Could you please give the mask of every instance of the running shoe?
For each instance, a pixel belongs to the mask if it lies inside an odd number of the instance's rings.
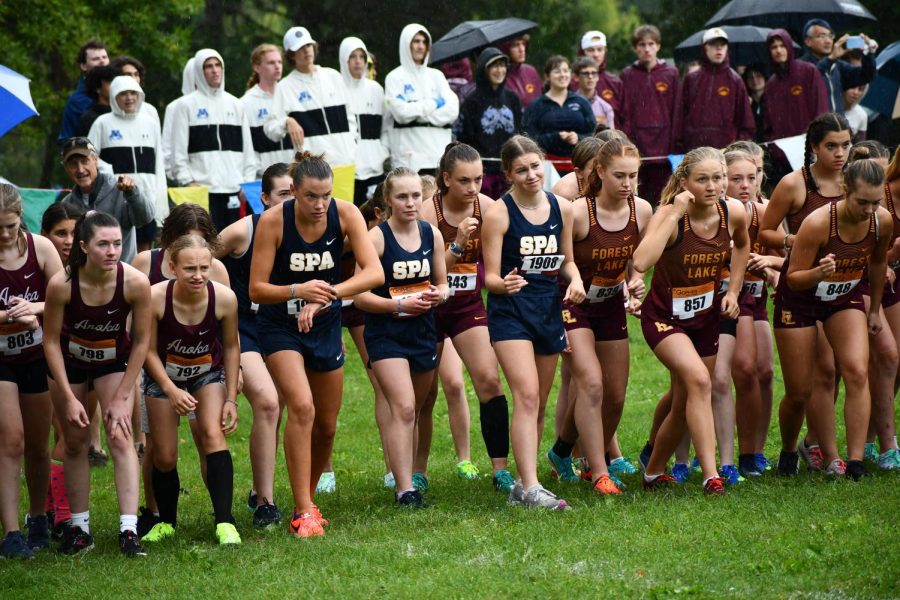
[[[427,492],[430,487],[429,482],[426,475],[421,472],[414,472],[412,476],[412,482],[414,487],[418,492],[423,493]]]
[[[140,538],[142,542],[147,542],[154,543],[159,542],[166,538],[173,537],[175,534],[175,529],[171,524],[161,521],[160,521],[150,529],[150,530],[147,534]]]
[[[738,465],[738,471],[741,476],[745,478],[752,478],[761,477],[763,473],[755,459],[755,455],[750,454],[739,456]]]
[[[878,463],[879,458],[879,454],[877,450],[875,442],[866,442],[864,449],[864,461],[874,464]]]
[[[396,487],[395,479],[392,472],[387,472],[383,477],[383,484],[385,488],[392,489]]]
[[[798,450],[809,470],[822,471],[824,466],[824,457],[820,448],[818,445],[807,446],[804,438],[798,446]]]
[[[281,523],[280,517],[280,513],[275,505],[264,498],[262,504],[257,506],[253,515],[253,526],[259,529],[267,529],[273,526]]]
[[[289,526],[291,533],[301,538],[307,538],[317,536],[323,536],[325,532],[320,522],[312,513],[308,512],[300,514],[295,511]]]
[[[243,542],[233,523],[223,522],[216,525],[216,536],[220,545],[239,545]]]
[[[519,505],[523,502],[525,493],[523,485],[521,480],[516,480],[510,492],[508,499],[508,503],[511,505]]]
[[[630,460],[625,457],[619,457],[611,461],[608,468],[611,475],[621,476],[626,475],[630,475],[638,473],[638,469],[634,466]]]
[[[724,479],[721,477],[711,477],[704,485],[704,493],[709,496],[714,495],[725,495]]]
[[[65,537],[66,532],[68,527],[68,521],[61,521],[55,523],[51,531],[51,538],[56,541],[62,541]]]
[[[539,508],[551,510],[564,510],[568,508],[568,504],[565,500],[558,498],[539,484],[537,484],[525,492],[521,504],[526,508]]]
[[[646,472],[646,469],[652,454],[652,448],[648,442],[642,449],[639,455],[639,463],[642,469]]]
[[[258,496],[256,492],[251,489],[248,495],[247,504],[248,512],[254,513],[258,505]]]
[[[666,489],[672,485],[678,483],[677,479],[669,474],[665,473],[648,480],[646,476],[642,476],[643,486],[644,490],[651,491]]]
[[[691,471],[688,465],[684,463],[674,463],[672,470],[672,476],[677,483],[682,484],[689,480],[691,475]]]
[[[900,451],[896,448],[892,448],[887,450],[878,456],[877,465],[879,469],[886,470],[900,470]]]
[[[119,548],[122,554],[129,558],[140,556],[147,556],[146,552],[139,542],[136,532],[129,530],[119,533]]]
[[[35,517],[27,516],[25,524],[28,531],[27,538],[27,544],[33,551],[37,551],[46,548],[50,547],[50,541],[49,522],[46,515],[39,515]]]
[[[140,507],[137,522],[137,534],[139,538],[143,538],[161,519],[146,507]]]
[[[7,559],[19,558],[22,559],[31,559],[35,558],[33,551],[29,547],[21,531],[12,531],[7,534],[0,545],[0,557]]]
[[[551,470],[555,470],[557,479],[562,482],[576,482],[580,479],[573,469],[571,456],[565,457],[558,456],[551,447],[547,452],[546,456],[551,466]]]
[[[731,465],[722,465],[719,471],[720,478],[724,480],[729,485],[733,486],[745,481],[745,479],[734,465],[730,464]]]
[[[457,472],[457,476],[462,479],[472,480],[480,478],[480,472],[476,465],[469,460],[463,460],[456,464]]]
[[[316,489],[316,493],[334,493],[336,490],[336,481],[334,472],[323,472],[320,476]]]
[[[102,467],[107,465],[109,458],[108,456],[102,448],[94,448],[92,445],[88,450],[88,458],[90,466],[95,467]]]
[[[835,477],[842,476],[846,474],[847,466],[843,460],[839,459],[833,459],[828,465],[823,472],[826,476]]]
[[[861,478],[869,476],[870,474],[863,461],[855,460],[847,461],[846,468],[846,475],[855,481],[859,481]]]
[[[625,490],[627,487],[625,483],[617,476],[610,472],[609,476],[613,483],[621,490]]]
[[[513,476],[508,470],[501,469],[494,472],[493,477],[493,485],[496,490],[508,494],[513,491],[515,482]]]
[[[598,493],[604,495],[618,495],[622,493],[619,487],[612,480],[609,475],[601,475],[594,485],[593,490]]]
[[[92,535],[83,531],[80,526],[69,526],[62,544],[57,549],[57,554],[74,555],[91,550],[94,546],[94,539]]]
[[[313,502],[312,507],[310,512],[315,516],[323,527],[328,526],[330,522],[322,515],[321,511],[317,505]]]
[[[772,470],[772,466],[765,454],[760,452],[761,453],[755,453],[754,456],[757,468],[760,472],[764,472]]]
[[[692,460],[690,464],[690,468],[692,473],[701,473],[702,469],[699,462],[699,459],[695,456]]]
[[[417,490],[411,490],[403,493],[396,500],[397,505],[402,508],[417,509],[423,509],[428,507],[421,493]]]
[[[779,456],[777,467],[777,472],[779,476],[792,477],[798,475],[799,471],[799,456],[798,452],[791,452],[782,450]]]

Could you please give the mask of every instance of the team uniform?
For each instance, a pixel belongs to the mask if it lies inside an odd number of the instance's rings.
[[[833,254],[836,265],[834,273],[811,289],[796,291],[788,286],[787,277],[790,261],[790,254],[784,264],[775,295],[774,327],[787,329],[815,326],[817,321],[823,323],[834,314],[843,310],[854,309],[865,312],[860,282],[866,279],[868,261],[879,238],[878,220],[876,213],[871,216],[867,235],[860,242],[848,243],[841,239],[838,230],[837,205],[832,203],[830,207],[830,232],[828,242],[818,252],[813,262],[814,266],[825,256]]]
[[[599,223],[595,198],[586,198],[589,220],[589,229],[586,238],[573,242],[573,257],[585,286],[586,300],[581,304],[569,304],[561,311],[566,331],[578,329],[591,329],[597,342],[622,340],[628,337],[625,306],[626,302],[624,293],[627,265],[635,250],[639,237],[634,197],[628,197],[629,218],[624,228],[617,231],[608,231]],[[560,293],[564,295],[565,290],[560,283]]]
[[[900,237],[900,218],[897,217],[891,192],[889,183],[885,182],[885,192],[886,206],[891,215],[893,227],[892,226],[891,241],[888,247],[892,247],[897,238]],[[882,298],[882,307],[886,309],[900,302],[900,293],[897,282],[891,284],[886,277]],[[868,278],[859,282],[859,286],[862,291],[863,295],[870,296],[870,288]],[[900,260],[889,265],[896,275],[900,274]]]
[[[249,282],[255,234],[260,215],[255,214],[245,219],[249,232],[249,244],[247,248],[241,255],[236,257],[231,255],[225,256],[221,259],[228,273],[232,291],[236,294],[238,306],[238,325],[241,353],[250,352],[260,353],[257,332],[257,314],[260,306],[250,300],[249,291]]]
[[[481,228],[483,219],[479,199],[475,198],[472,215],[478,222],[476,228],[470,235],[462,254],[448,271],[447,276],[450,295],[447,302],[435,309],[436,336],[439,341],[456,336],[475,327],[487,326],[487,316],[481,293],[484,283],[484,265],[481,256]],[[443,237],[446,249],[456,238],[458,227],[448,223],[443,215],[442,194],[438,193],[433,199],[438,229]]]
[[[802,222],[807,216],[820,207],[831,203],[835,203],[841,199],[842,195],[834,196],[824,196],[816,190],[811,190],[807,187],[804,205],[795,213],[787,215],[784,222],[787,233],[794,234],[798,232]],[[804,184],[807,185],[808,179],[807,167],[802,167],[801,172]]]
[[[536,354],[549,355],[559,353],[566,347],[565,332],[562,317],[562,304],[558,289],[557,276],[565,258],[563,254],[558,234],[563,226],[561,211],[556,196],[547,192],[550,209],[549,219],[542,224],[534,225],[525,218],[511,195],[507,193],[500,200],[506,204],[509,217],[509,226],[503,238],[500,269],[501,277],[516,268],[528,284],[514,295],[489,293],[487,307],[489,333],[492,343],[508,340],[531,340]]]
[[[341,367],[344,363],[341,328],[341,301],[337,299],[317,312],[310,332],[302,333],[298,327],[297,318],[306,302],[298,298],[281,303],[260,305],[257,321],[259,347],[264,356],[284,350],[292,350],[302,354],[306,368],[314,371],[327,372]],[[317,278],[335,286],[340,280],[340,258],[343,253],[343,238],[336,200],[332,200],[327,210],[327,222],[324,233],[318,240],[307,242],[300,235],[294,223],[295,198],[281,204],[283,215],[283,231],[281,245],[277,250],[269,282],[274,285],[302,284]]]
[[[643,336],[652,350],[668,336],[679,333],[687,335],[691,340],[700,357],[716,355],[720,325],[720,315],[715,300],[722,297],[716,293],[730,254],[731,236],[728,229],[728,219],[727,204],[720,199],[716,206],[720,219],[720,225],[714,236],[708,239],[700,237],[692,230],[688,213],[684,215],[675,241],[665,249],[655,267],[647,300],[643,304],[641,321]]]
[[[436,367],[436,340],[434,311],[430,310],[418,315],[406,314],[366,313],[364,339],[371,363],[390,358],[401,358],[407,360],[412,372],[428,372]],[[424,221],[418,221],[420,247],[413,251],[408,251],[400,245],[387,221],[378,225],[382,232],[384,240],[384,249],[380,261],[385,274],[385,283],[371,291],[379,297],[401,300],[430,290],[434,242],[432,226]]]
[[[39,322],[38,328],[32,332],[23,323],[0,323],[0,381],[9,381],[17,384],[20,394],[38,394],[48,391],[47,375],[48,371],[43,351],[43,330]],[[27,244],[27,256],[23,265],[14,271],[0,269],[0,310],[9,310],[9,298],[21,297],[30,302],[44,302],[47,283],[38,261],[33,235],[23,230]]]
[[[742,293],[740,299],[740,317],[750,316],[755,321],[768,321],[767,304],[768,294],[764,272],[755,272],[748,269],[745,274]],[[762,255],[768,254],[768,249],[758,240],[760,224],[757,202],[751,201],[745,204],[747,209],[749,222],[748,231],[751,246],[750,252]]]

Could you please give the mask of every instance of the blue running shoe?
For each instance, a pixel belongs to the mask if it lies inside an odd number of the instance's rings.
[[[414,487],[420,494],[428,491],[430,486],[427,477],[423,473],[419,472],[414,472],[412,476],[412,482]]]
[[[621,490],[625,490],[627,486],[614,474],[613,474],[612,470],[609,470],[609,477],[612,482]]]
[[[493,484],[496,490],[509,495],[513,490],[515,483],[515,481],[511,473],[507,470],[502,469],[494,472],[493,479]]]
[[[571,456],[565,457],[558,456],[551,447],[548,451],[546,456],[559,481],[564,482],[576,482],[580,480],[579,476],[574,472]]]
[[[764,453],[754,453],[754,458],[756,462],[756,466],[758,471],[762,472],[771,471],[772,467],[770,462],[764,454]]]
[[[624,457],[620,457],[611,461],[608,468],[610,475],[614,475],[618,476],[635,474],[639,471],[631,462],[630,460]]]
[[[14,531],[8,533],[0,544],[0,557],[7,559],[15,558],[24,559],[32,559],[36,557],[33,552],[26,542],[25,538],[20,531]]]
[[[691,475],[691,471],[687,464],[683,463],[675,463],[672,468],[671,472],[673,476],[677,483],[682,484],[689,480]]]
[[[719,474],[722,479],[724,479],[727,484],[732,486],[745,481],[745,478],[741,475],[736,467],[732,464],[730,465],[722,465],[719,470]]]
[[[692,472],[697,473],[703,472],[702,471],[698,458],[695,456],[692,460],[690,464],[690,468]]]
[[[875,442],[866,442],[864,449],[864,461],[869,463],[876,464],[879,458],[879,454],[877,450]]]

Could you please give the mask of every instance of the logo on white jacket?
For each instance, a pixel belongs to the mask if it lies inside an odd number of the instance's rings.
[[[210,117],[206,108],[199,108],[197,112],[196,118],[199,119],[207,119]]]
[[[301,102],[311,101],[312,100],[312,96],[311,95],[308,91],[304,90],[305,91],[301,91],[297,99]]]
[[[110,132],[109,139],[112,140],[119,140],[119,141],[123,140],[123,136],[119,130],[113,130]]]
[[[412,84],[404,84],[403,93],[405,95],[411,94],[415,94],[415,89]]]
[[[266,118],[268,116],[268,112],[266,108],[259,108],[257,118],[261,120]]]
[[[495,107],[488,107],[483,113],[480,121],[482,129],[488,135],[492,135],[501,131],[511,134],[514,132],[514,116],[510,108],[503,106],[499,108]]]

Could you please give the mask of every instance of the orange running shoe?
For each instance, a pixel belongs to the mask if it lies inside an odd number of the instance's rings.
[[[320,510],[317,505],[313,502],[312,508],[310,512],[313,516],[317,518],[320,524],[324,527],[329,525],[329,521],[325,518],[323,516]]]
[[[594,491],[603,495],[618,495],[622,493],[615,483],[611,479],[608,474],[602,474],[593,487]]]
[[[299,538],[307,538],[315,536],[324,536],[324,530],[320,522],[316,516],[309,512],[299,514],[294,511],[290,524],[290,531]]]

